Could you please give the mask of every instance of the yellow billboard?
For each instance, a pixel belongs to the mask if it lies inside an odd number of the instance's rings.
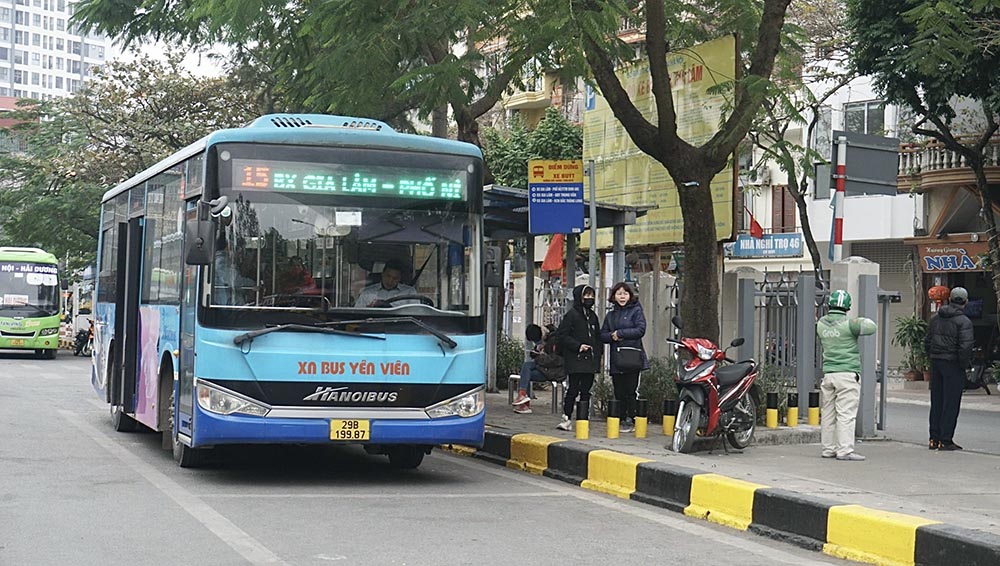
[[[594,161],[597,200],[626,205],[658,205],[626,230],[628,245],[652,245],[683,243],[683,221],[676,186],[661,164],[637,148],[602,96],[588,87],[584,124],[583,158]],[[679,137],[694,145],[702,145],[714,135],[724,120],[726,108],[731,108],[731,89],[714,87],[736,80],[736,36],[727,36],[667,55]],[[718,240],[732,239],[735,178],[731,162],[715,176],[711,184]],[[657,119],[648,61],[619,70],[618,77],[637,109],[654,125]],[[599,233],[598,247],[610,247],[611,234]]]

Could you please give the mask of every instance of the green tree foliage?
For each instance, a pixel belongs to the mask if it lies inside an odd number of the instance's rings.
[[[510,130],[486,129],[483,134],[484,154],[488,166],[494,175],[494,182],[500,185],[523,188],[527,188],[528,161],[532,159],[580,159],[582,155],[582,127],[571,123],[556,108],[549,108],[535,130],[528,131],[520,120],[515,120]]]
[[[144,57],[129,63],[113,62],[100,69],[86,87],[71,98],[37,103],[26,101],[11,117],[20,121],[3,133],[24,143],[24,151],[4,151],[0,154],[3,188],[0,192],[0,242],[6,245],[33,245],[51,251],[61,259],[69,258],[69,268],[76,269],[95,262],[101,195],[111,187],[216,129],[241,126],[256,114],[248,95],[221,79],[198,78],[180,69],[181,55],[174,54],[164,63]]]
[[[1000,0],[849,0],[849,22],[855,47],[852,53],[852,62],[859,73],[873,76],[877,87],[887,101],[907,106],[918,118],[912,129],[917,134],[933,138],[960,155],[976,177],[976,189],[982,210],[991,210],[998,202],[992,196],[984,168],[991,162],[986,152],[1000,121],[1000,50],[983,48],[981,21],[1000,21]],[[988,236],[990,265],[994,289],[1000,303],[1000,246],[994,214],[980,214]]]
[[[477,119],[493,107],[507,88],[518,85],[522,70],[532,59],[549,68],[556,67],[549,44],[562,30],[529,0],[457,0],[443,4],[406,0],[340,0],[324,2],[280,2],[276,0],[209,0],[197,2],[163,2],[159,0],[83,0],[76,5],[75,21],[88,30],[97,30],[128,42],[148,37],[208,45],[217,41],[231,46],[245,77],[271,77],[258,83],[281,93],[291,109],[370,116],[407,129],[412,110],[425,117],[449,105],[460,140],[479,144]],[[261,68],[264,73],[247,73],[248,68]]]

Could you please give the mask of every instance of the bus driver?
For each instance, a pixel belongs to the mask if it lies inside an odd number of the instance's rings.
[[[409,285],[400,283],[404,266],[398,260],[388,260],[382,270],[379,282],[369,285],[362,290],[354,304],[354,308],[389,306],[384,302],[392,297],[416,294],[416,289]],[[395,304],[407,304],[411,301],[401,301]]]

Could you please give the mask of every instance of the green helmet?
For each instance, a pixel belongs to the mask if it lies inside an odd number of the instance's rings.
[[[834,290],[829,297],[828,306],[831,308],[846,311],[850,310],[852,301],[850,294],[846,291],[842,290]]]

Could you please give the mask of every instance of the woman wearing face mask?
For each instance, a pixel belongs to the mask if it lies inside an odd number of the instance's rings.
[[[591,390],[595,375],[600,369],[600,364],[603,348],[600,338],[599,320],[593,309],[595,302],[595,290],[588,285],[578,285],[573,290],[573,306],[562,319],[556,332],[559,337],[560,350],[564,360],[565,370],[569,376],[569,386],[566,391],[563,410],[564,414],[558,428],[567,431],[573,430],[572,414],[578,397],[581,402],[589,403]]]
[[[611,288],[608,299],[614,309],[606,315],[601,331],[601,338],[604,343],[610,344],[610,372],[612,379],[615,399],[620,402],[622,411],[622,421],[621,432],[633,432],[640,372],[649,367],[647,358],[643,348],[642,339],[646,330],[646,320],[637,295],[627,283],[619,282]]]

